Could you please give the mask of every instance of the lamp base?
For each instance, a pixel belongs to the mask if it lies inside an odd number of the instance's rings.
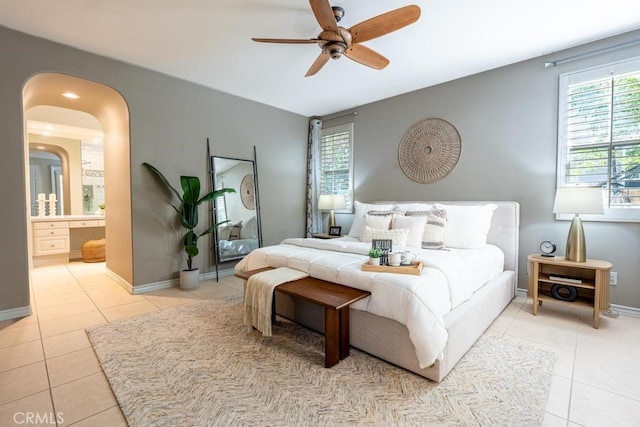
[[[586,262],[587,259],[586,254],[586,244],[582,222],[578,214],[576,214],[572,221],[567,240],[565,259],[569,261],[580,262]]]
[[[331,210],[329,216],[328,226],[331,227],[335,226],[335,217],[334,210]]]

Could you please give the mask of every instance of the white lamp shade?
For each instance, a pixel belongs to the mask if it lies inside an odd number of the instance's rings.
[[[318,210],[338,210],[346,208],[346,201],[344,195],[320,195],[318,203]]]
[[[598,187],[586,187],[574,186],[572,187],[558,187],[556,193],[553,212],[559,214],[604,214],[602,188]]]

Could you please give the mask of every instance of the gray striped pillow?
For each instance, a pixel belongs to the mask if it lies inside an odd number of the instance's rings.
[[[419,211],[407,211],[405,215],[408,216],[414,216],[425,217],[426,224],[422,240],[422,249],[444,249],[444,233],[447,220],[447,212],[443,209],[431,209],[433,210]]]

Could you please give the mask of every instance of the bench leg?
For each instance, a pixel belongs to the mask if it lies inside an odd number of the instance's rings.
[[[349,306],[339,310],[340,332],[340,360],[341,360],[349,356],[350,347],[349,338]]]
[[[340,315],[337,310],[329,308],[325,308],[325,368],[329,368],[337,364],[340,359]]]

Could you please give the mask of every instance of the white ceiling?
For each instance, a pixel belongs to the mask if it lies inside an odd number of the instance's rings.
[[[102,55],[151,69],[238,96],[307,116],[328,114],[606,37],[640,28],[640,1],[636,0],[432,0],[428,1],[394,0],[379,1],[335,0],[333,5],[342,6],[346,12],[340,24],[346,28],[366,19],[409,4],[418,4],[423,12],[416,24],[364,44],[387,57],[391,63],[385,70],[377,71],[343,58],[329,62],[316,76],[304,78],[304,74],[319,54],[319,48],[314,44],[296,45],[254,43],[250,37],[293,38],[314,38],[321,31],[306,0],[4,0],[0,0],[0,25]]]

